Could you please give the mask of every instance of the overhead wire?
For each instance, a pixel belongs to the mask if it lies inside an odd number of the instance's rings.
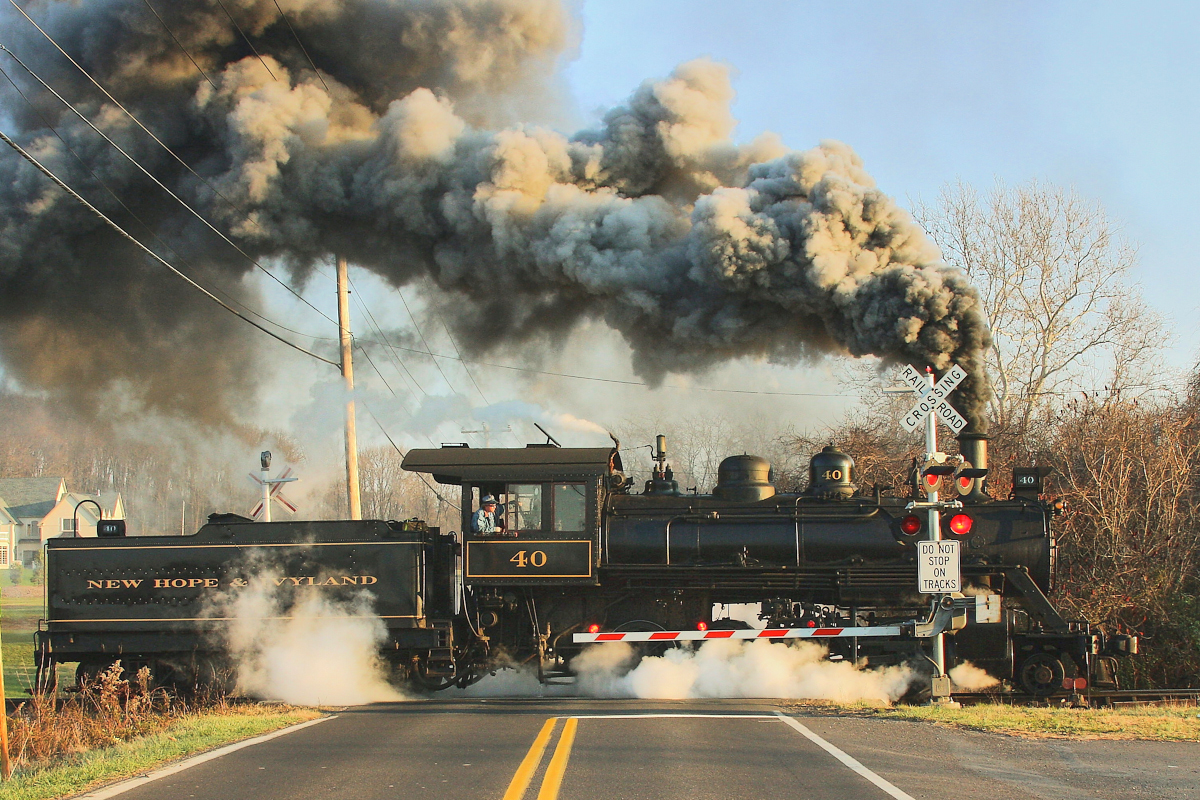
[[[0,75],[7,79],[14,89],[40,119],[46,128],[57,138],[80,165],[127,213],[153,240],[168,251],[179,261],[190,268],[194,268],[172,245],[159,236],[151,226],[139,217],[91,167],[59,132],[2,66],[0,66]],[[320,341],[323,337],[314,337],[304,332],[289,328],[273,320],[223,292],[219,292],[228,302],[237,306],[266,323],[285,331]]]
[[[165,21],[150,2],[149,0],[143,0],[144,3],[158,20],[174,42],[214,90],[218,87],[214,83],[196,61],[189,51],[185,48]]]
[[[156,177],[77,109],[7,47],[0,43],[0,50],[8,54],[33,78],[124,157],[137,169],[177,202],[193,216],[230,246],[255,267],[271,278],[302,302],[334,325],[334,320],[264,267],[203,216]]]
[[[300,38],[291,23],[290,20],[279,5],[278,0],[273,0],[277,9],[308,62],[327,91],[329,88],[320,71],[316,66]]]
[[[521,367],[463,358],[451,336],[452,344],[459,355],[455,356],[434,353],[431,349],[422,350],[393,345],[389,342],[381,345],[393,350],[423,354],[435,359],[448,359],[458,361],[464,365],[472,364],[499,369],[570,379],[649,388],[664,388],[682,391],[696,391],[750,395],[808,397],[841,397],[858,396],[841,393],[819,393],[781,392],[729,389],[710,387],[684,387],[668,385],[653,387],[645,382],[587,376]],[[13,0],[9,3],[107,98],[191,174],[232,207],[238,207],[206,178],[200,175],[184,160],[147,127],[83,67],[47,32]],[[42,85],[128,158],[132,163],[188,209],[193,214],[266,274],[328,321],[336,323],[329,315],[319,309],[280,279],[255,261],[193,209],[151,175],[137,162],[118,146],[18,58],[10,49],[0,45],[11,56]],[[289,20],[275,0],[275,4],[282,18],[311,66],[327,90],[327,85]],[[486,402],[486,397],[468,370],[469,377]],[[308,335],[271,322],[279,328],[301,335]],[[248,216],[245,221],[261,229],[257,222]],[[381,344],[364,339],[364,343]],[[310,337],[318,340],[324,337]]]
[[[323,357],[282,337],[246,316],[160,256],[86,200],[54,173],[0,130],[0,140],[7,144],[26,160],[73,198],[122,236],[221,307],[267,335],[296,350],[317,360],[335,367],[341,367],[338,363]]]
[[[238,24],[222,0],[217,0],[217,2],[228,18],[230,22],[238,32],[270,76],[274,80],[278,81],[277,77],[267,64],[262,56],[249,38]]]

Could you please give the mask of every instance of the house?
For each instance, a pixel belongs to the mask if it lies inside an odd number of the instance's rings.
[[[43,543],[50,538],[66,536],[95,536],[96,524],[100,517],[96,504],[102,508],[104,519],[122,519],[126,516],[120,492],[107,492],[95,495],[67,492],[64,479],[58,477],[43,478],[0,478],[0,569],[16,564],[31,567],[39,559]],[[74,529],[78,519],[78,532]]]

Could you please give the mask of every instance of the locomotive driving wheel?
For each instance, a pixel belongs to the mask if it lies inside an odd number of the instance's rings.
[[[1056,656],[1049,653],[1033,653],[1022,662],[1018,675],[1021,686],[1030,694],[1039,697],[1045,697],[1049,696],[1062,687],[1065,676],[1065,670],[1063,664]]]

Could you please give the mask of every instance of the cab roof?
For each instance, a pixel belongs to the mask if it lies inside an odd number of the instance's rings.
[[[591,448],[566,448],[542,445],[531,445],[524,448],[494,448],[474,449],[467,446],[446,446],[436,449],[412,449],[404,458],[402,466],[405,470],[430,474],[441,484],[457,484],[490,481],[535,481],[606,476],[614,468],[621,469],[619,454],[613,447]]]

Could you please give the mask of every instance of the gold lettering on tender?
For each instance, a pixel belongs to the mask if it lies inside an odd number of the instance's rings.
[[[206,579],[198,578],[194,578],[189,580],[188,584],[189,588],[193,588],[197,586],[204,585]]]
[[[143,581],[142,579],[122,579],[121,581],[122,585],[126,588],[138,588]]]
[[[103,588],[100,581],[88,579],[87,582],[87,589],[99,589]]]
[[[103,588],[108,589],[120,588],[120,581],[111,579],[103,581]]]
[[[169,584],[170,588],[187,588],[189,582],[185,579],[170,579]]]
[[[330,577],[320,585],[326,586],[327,585],[337,586],[340,585],[338,579],[334,577]]]
[[[299,577],[289,577],[286,579],[292,581],[293,586],[299,586],[303,578]]]
[[[303,580],[310,586],[315,585],[314,582],[315,581],[314,577],[310,576],[302,579]]]
[[[153,588],[168,588],[170,583],[168,579],[163,579],[159,578],[153,580]]]
[[[360,576],[360,585],[369,585],[377,583],[378,578],[371,576]]]
[[[341,580],[341,585],[358,585],[358,578],[355,576],[344,576]]]
[[[204,580],[204,584],[203,584],[205,588],[216,588],[218,585],[218,580],[214,578],[208,578]]]

